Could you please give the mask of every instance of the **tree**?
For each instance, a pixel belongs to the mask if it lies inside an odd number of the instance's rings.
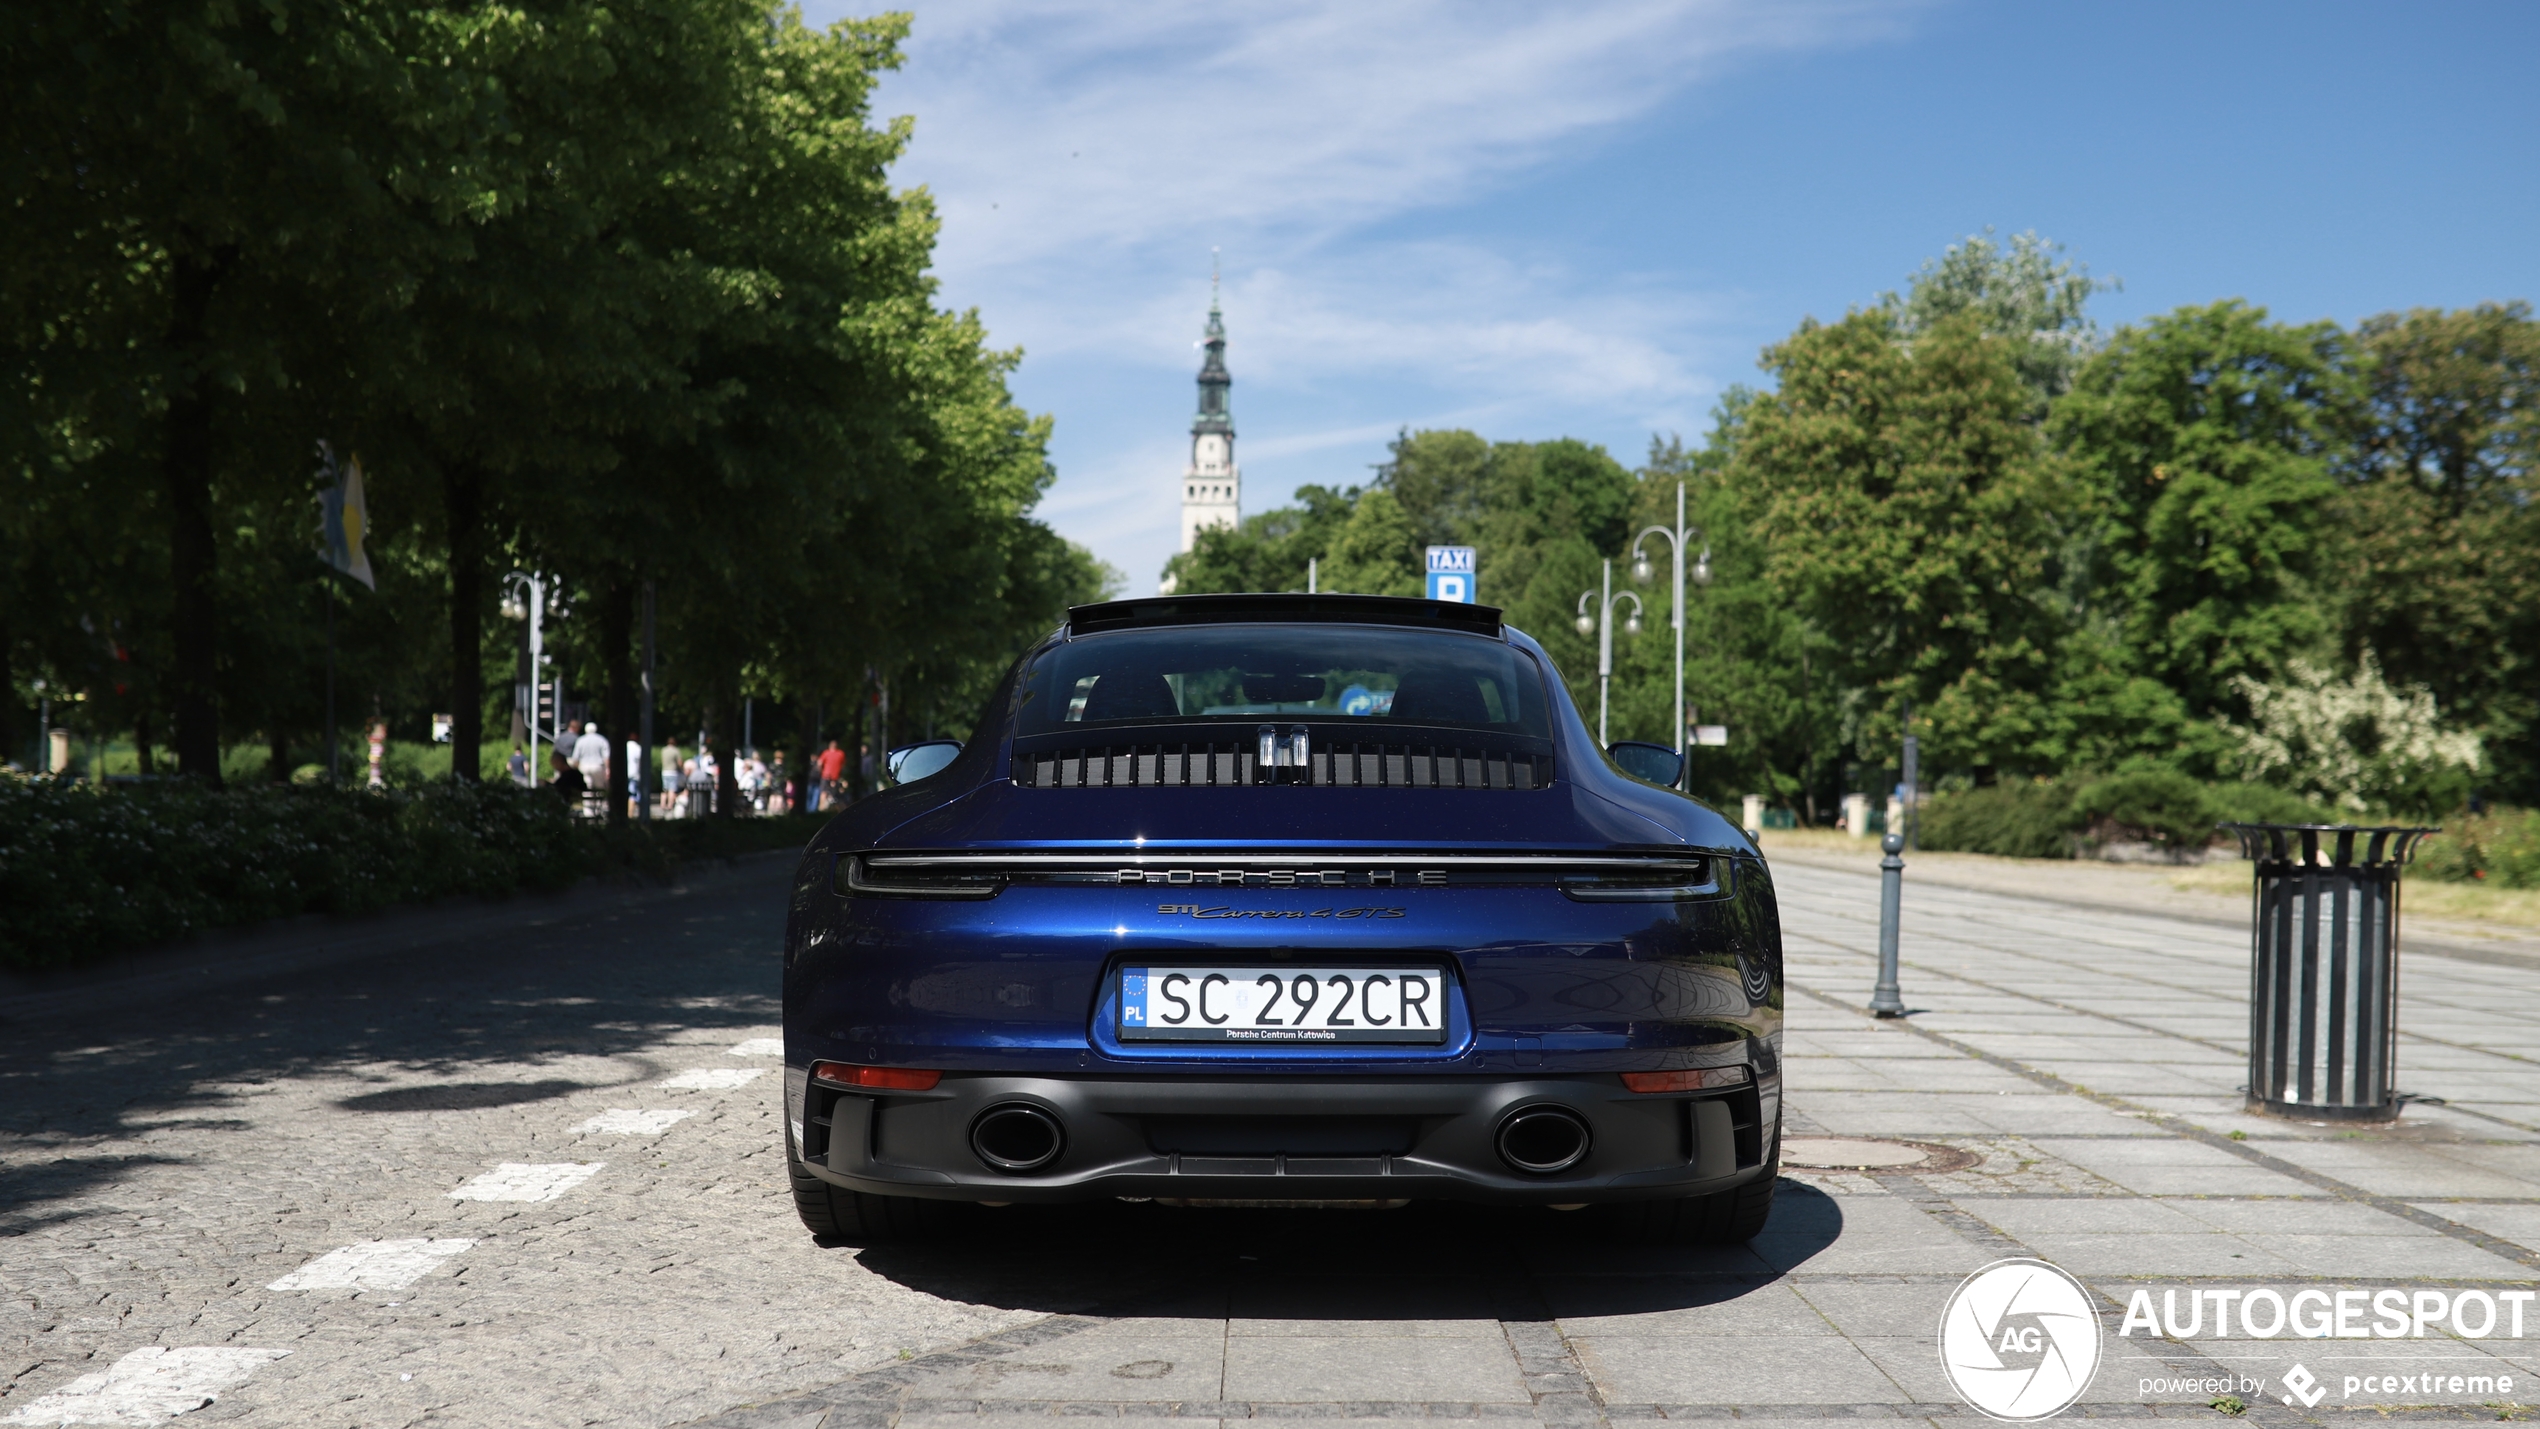
[[[1426,589],[1419,540],[1411,520],[1392,492],[1380,487],[1361,492],[1348,519],[1335,533],[1327,556],[1321,559],[1318,588],[1329,591],[1392,596],[1421,596]]]
[[[1321,559],[1350,520],[1360,493],[1358,488],[1339,489],[1309,484],[1294,493],[1301,506],[1276,508],[1245,518],[1237,525],[1199,531],[1191,551],[1177,554],[1167,562],[1166,573],[1179,593],[1305,590],[1309,561]]]
[[[123,473],[155,470],[168,566],[168,683],[180,769],[219,779],[220,553],[218,510],[226,484],[255,487],[256,464],[226,460],[278,406],[293,405],[293,369],[327,330],[306,321],[325,299],[385,281],[381,268],[427,261],[437,236],[398,221],[388,199],[396,190],[445,213],[475,198],[491,133],[462,134],[471,91],[445,68],[454,41],[482,19],[429,6],[240,7],[211,0],[160,6],[42,7],[12,16],[6,144],[13,202],[0,233],[15,256],[5,290],[17,391],[36,395],[33,427],[93,457],[109,444],[131,457]],[[66,448],[41,442],[11,455],[34,466]],[[393,161],[407,145],[431,157],[417,166]]]
[[[1392,492],[1412,525],[1417,545],[1472,543],[1487,500],[1486,487],[1494,446],[1473,432],[1457,430],[1410,431],[1406,427],[1389,446],[1387,460],[1378,466],[1374,485]]]
[[[1926,262],[1910,280],[1907,295],[1885,294],[1881,303],[1895,318],[1899,332],[1911,337],[1963,315],[1980,329],[2012,341],[2020,374],[2038,396],[2038,410],[2069,387],[2072,377],[2097,344],[2098,330],[2085,309],[2094,293],[2119,288],[2117,281],[2090,278],[2086,265],[2061,260],[2062,246],[2030,232],[2015,235],[2004,245],[1993,242],[1990,228]]]
[[[2425,309],[2368,318],[2356,331],[2353,347],[2361,400],[2346,414],[2351,450],[2336,466],[2343,489],[2330,514],[2328,562],[2338,575],[2340,641],[2349,660],[2372,650],[2400,683],[2425,686],[2449,714],[2484,733],[2499,790],[2519,800],[2540,800],[2540,752],[2532,738],[2540,722],[2540,520],[2534,513],[2535,467],[2540,465],[2540,326],[2520,302],[2447,312]]]
[[[2026,417],[2031,400],[2015,344],[1963,316],[1942,321],[1906,342],[1893,312],[1874,308],[1832,324],[1809,323],[1764,356],[1780,387],[1747,407],[1732,466],[1732,479],[1750,495],[1753,526],[1775,585],[1832,643],[1838,680],[1866,701],[1856,733],[1864,750],[1893,748],[1908,699],[1934,760],[1985,769],[2037,763],[2051,751],[2055,720],[2048,699],[2058,627],[2048,597],[2069,491]]]
[[[2213,751],[2188,725],[2237,707],[2236,681],[2273,679],[2287,657],[2319,640],[2327,624],[2310,586],[2338,407],[2345,399],[2339,334],[2327,323],[2294,328],[2268,322],[2265,311],[2234,300],[2168,313],[2118,332],[2057,405],[2049,428],[2090,491],[2086,585],[2073,615],[2081,624],[2104,619],[2095,667],[2076,674],[2077,753],[2102,758],[2187,752],[2190,763],[2206,764]],[[2138,679],[2176,696],[2167,706],[2154,690],[2124,686]]]
[[[1754,533],[1747,493],[1735,484],[1733,459],[1753,391],[1734,387],[1722,396],[1704,447],[1689,451],[1678,439],[1654,440],[1638,479],[1632,522],[1635,531],[1654,525],[1673,528],[1677,482],[1686,485],[1690,537],[1687,564],[1707,550],[1713,578],[1707,585],[1688,579],[1685,677],[1688,721],[1727,726],[1730,742],[1723,748],[1688,746],[1692,791],[1728,804],[1749,793],[1793,804],[1813,820],[1840,769],[1844,704],[1830,674],[1831,647],[1768,578],[1768,554]],[[1674,658],[1668,605],[1673,598],[1664,542],[1652,537],[1645,548],[1656,568],[1650,583],[1633,587],[1650,605],[1642,636],[1616,641],[1615,737],[1674,744]]]

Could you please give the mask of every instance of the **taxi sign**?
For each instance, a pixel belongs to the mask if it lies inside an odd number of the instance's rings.
[[[1445,546],[1433,545],[1426,548],[1427,570],[1427,594],[1430,599],[1466,603],[1476,601],[1476,569],[1475,548],[1468,546]]]

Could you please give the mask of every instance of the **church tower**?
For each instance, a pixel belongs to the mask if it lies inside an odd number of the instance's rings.
[[[1198,411],[1192,427],[1191,457],[1183,482],[1181,551],[1192,551],[1199,531],[1210,527],[1236,525],[1240,515],[1240,472],[1234,458],[1234,430],[1229,403],[1230,376],[1224,363],[1225,334],[1213,271],[1211,304],[1204,333],[1205,356],[1198,377]]]

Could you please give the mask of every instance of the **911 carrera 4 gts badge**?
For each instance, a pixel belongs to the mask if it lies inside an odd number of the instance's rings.
[[[1401,907],[1375,907],[1325,908],[1312,910],[1292,909],[1238,909],[1226,906],[1206,906],[1194,904],[1158,904],[1158,914],[1206,919],[1292,919],[1315,918],[1354,919],[1370,918],[1388,919],[1404,917],[1405,909]]]

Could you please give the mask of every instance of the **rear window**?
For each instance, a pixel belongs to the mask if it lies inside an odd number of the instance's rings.
[[[1025,674],[1019,689],[1018,733],[1032,735],[1081,726],[1255,717],[1365,720],[1378,724],[1470,727],[1549,738],[1543,679],[1530,657],[1504,642],[1458,633],[1337,625],[1210,625],[1113,632],[1072,639],[1042,654]]]

